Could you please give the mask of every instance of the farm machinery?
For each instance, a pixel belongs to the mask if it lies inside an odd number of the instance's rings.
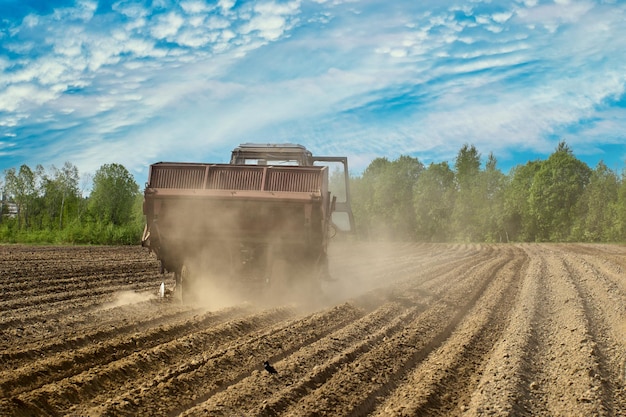
[[[288,293],[293,287],[303,288],[307,291],[319,289],[322,280],[329,279],[327,249],[329,239],[337,233],[348,232],[355,228],[350,203],[347,157],[317,157],[300,144],[243,144],[233,150],[229,164],[160,162],[151,165],[144,195],[143,211],[147,220],[141,243],[155,253],[161,264],[161,271],[174,272],[176,293],[185,301],[196,298],[204,284],[209,283],[214,287],[270,288]]]

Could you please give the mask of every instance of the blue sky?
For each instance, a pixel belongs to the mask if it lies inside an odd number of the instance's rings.
[[[451,161],[464,143],[474,144],[484,157],[493,151],[503,171],[532,159],[545,159],[565,139],[579,159],[594,167],[599,160],[621,173],[626,157],[626,2],[614,0],[522,0],[508,1],[428,0],[358,1],[344,0],[240,1],[0,0],[0,171],[23,164],[61,167],[66,160],[76,165],[81,174],[94,173],[102,164],[115,162],[125,165],[143,187],[149,163],[161,161],[227,162],[231,148],[243,142],[290,142],[303,144],[319,155],[348,155],[353,172],[359,174],[374,157],[415,156],[425,163]]]

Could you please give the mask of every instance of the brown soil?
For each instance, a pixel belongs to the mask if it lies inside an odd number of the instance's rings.
[[[626,416],[626,246],[584,244],[460,245],[355,243],[336,243],[331,250],[331,272],[338,281],[324,284],[324,294],[285,304],[273,303],[270,294],[257,293],[227,306],[183,305],[175,300],[156,296],[162,280],[170,288],[174,277],[160,274],[157,261],[144,249],[136,247],[54,247],[0,246],[0,415],[15,416],[63,415],[238,416],[410,416],[433,415]],[[266,359],[279,371],[272,375],[262,368]]]

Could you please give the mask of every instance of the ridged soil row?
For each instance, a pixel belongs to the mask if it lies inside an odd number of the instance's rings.
[[[24,333],[18,338],[7,339],[6,345],[0,343],[0,364],[4,365],[6,369],[16,369],[28,363],[32,366],[32,361],[42,359],[64,351],[76,350],[102,342],[109,342],[110,339],[124,336],[136,338],[137,334],[161,326],[170,326],[180,323],[201,321],[209,318],[211,314],[203,310],[193,309],[184,305],[151,300],[103,310],[93,309],[87,312],[71,315],[58,320],[46,320],[44,328]]]
[[[275,363],[280,372],[279,377],[273,377],[265,373],[256,371],[236,384],[210,396],[203,402],[184,411],[182,415],[227,415],[233,411],[248,416],[278,415],[339,372],[366,352],[404,329],[405,323],[413,320],[430,304],[441,298],[450,288],[457,284],[456,278],[468,266],[449,263],[445,274],[440,270],[415,277],[398,284],[398,287],[386,288],[375,291],[382,294],[390,300],[359,320],[283,358]]]
[[[268,358],[280,371],[280,376],[270,376],[263,371],[255,370],[249,376],[219,392],[208,394],[205,401],[196,406],[187,405],[181,415],[196,415],[200,414],[223,415],[234,411],[249,416],[255,415],[255,409],[262,415],[272,415],[309,391],[311,386],[322,383],[327,378],[360,353],[365,351],[401,326],[404,321],[412,319],[419,310],[418,306],[408,309],[403,305],[396,303],[389,303],[360,319],[314,343],[303,347],[286,358]],[[284,386],[279,395],[273,397],[271,402],[265,401],[268,390],[268,381],[272,383]],[[322,361],[323,365],[316,365]]]
[[[109,391],[105,397],[94,399],[70,410],[70,415],[148,415],[152,416],[167,415],[184,403],[192,403],[208,393],[218,391],[223,387],[234,384],[260,366],[265,359],[287,354],[313,342],[357,319],[362,316],[363,312],[346,303],[300,319],[284,320],[273,325],[266,325],[256,332],[221,343],[215,347],[201,346],[196,355],[181,359],[180,363],[168,364],[168,372],[145,376],[129,384],[120,385],[114,392]]]
[[[14,396],[0,403],[0,409],[7,415],[65,415],[72,406],[97,398],[100,402],[125,385],[148,379],[152,380],[162,373],[177,373],[179,367],[194,367],[204,360],[207,351],[224,349],[224,345],[253,334],[257,334],[278,323],[284,323],[295,314],[292,309],[283,308],[267,311],[243,318],[231,320],[216,326],[210,326],[200,331],[190,329],[189,334],[145,350],[138,346],[135,352],[120,359],[104,364],[87,364],[86,370],[78,374],[52,382],[34,390]]]
[[[37,281],[49,281],[52,285],[63,284],[70,284],[74,281],[81,282],[87,277],[113,271],[120,275],[150,273],[158,270],[158,261],[143,248],[129,246],[117,247],[77,247],[73,246],[55,247],[41,247],[5,245],[0,247],[0,276],[5,282],[6,294],[15,290],[19,292],[30,291],[46,291],[47,286],[32,286],[33,278]],[[108,270],[101,267],[108,264]],[[0,300],[4,299],[1,295]]]
[[[388,243],[383,245],[378,242],[353,242],[346,244],[330,245],[328,254],[331,267],[338,267],[344,270],[358,269],[362,265],[370,265],[376,263],[382,265],[400,262],[404,260],[412,261],[416,257],[421,257],[430,255],[432,250],[435,245],[414,243],[410,242],[404,243]],[[436,251],[439,253],[450,252],[450,249],[444,250],[442,245],[442,250]],[[353,256],[357,253],[363,256]]]
[[[483,251],[470,256],[460,256],[454,251],[443,252],[438,250],[429,255],[422,253],[406,262],[400,263],[391,258],[384,263],[376,262],[377,268],[370,267],[366,264],[344,276],[347,285],[359,287],[358,295],[350,300],[357,306],[366,310],[378,307],[383,299],[388,300],[393,299],[400,302],[403,297],[402,286],[404,280],[409,287],[415,284],[416,279],[419,280],[421,291],[437,293],[441,287],[441,277],[456,271],[460,273],[467,268],[468,264],[480,262],[490,257],[493,248],[486,246]],[[368,276],[361,281],[354,282],[350,279],[355,275]],[[329,286],[330,301],[334,300],[333,288]],[[398,282],[398,285],[390,286],[390,284]],[[338,299],[342,299],[340,294]]]
[[[450,262],[458,263],[477,253],[461,255],[455,250],[434,250],[426,246],[411,244],[400,245],[396,244],[389,244],[382,251],[378,245],[358,244],[357,248],[353,248],[352,257],[343,257],[338,254],[330,256],[330,265],[331,275],[339,281],[334,285],[330,285],[329,288],[348,286],[353,290],[354,285],[362,285],[368,289],[377,284],[382,285],[388,284],[390,281],[409,274],[420,273],[425,269],[439,266]],[[360,256],[354,256],[355,251]]]
[[[40,248],[8,245],[0,247],[0,279],[3,283],[3,290],[0,296],[0,311],[9,311],[16,314],[15,310],[25,308],[67,300],[74,297],[68,295],[74,293],[78,296],[90,296],[89,292],[81,295],[78,291],[100,288],[111,289],[112,283],[120,287],[135,288],[131,285],[153,280],[158,271],[158,262],[141,248],[135,247],[52,247]],[[26,310],[16,313],[22,315]]]
[[[21,310],[3,313],[0,336],[0,349],[9,353],[17,351],[26,351],[34,346],[44,347],[50,344],[62,344],[73,340],[100,341],[107,333],[115,335],[115,329],[136,323],[141,327],[141,322],[158,321],[161,316],[165,317],[180,313],[193,313],[193,308],[160,300],[154,288],[145,292],[128,291],[110,295],[103,299],[87,298],[29,307],[27,311]],[[85,336],[99,333],[103,336],[91,339]],[[80,343],[74,346],[80,348]],[[157,287],[156,282],[153,287]]]
[[[584,254],[607,260],[614,264],[621,265],[622,268],[626,268],[626,245],[610,244],[587,243],[587,244],[580,243],[578,244],[563,244],[567,249],[577,253]]]
[[[600,416],[607,415],[603,402],[602,384],[596,347],[583,301],[563,260],[553,252],[549,245],[530,246],[531,256],[542,259],[546,266],[546,275],[539,277],[538,312],[534,320],[530,355],[527,359],[529,383],[528,396],[520,399],[521,408],[536,416],[568,416],[573,412],[582,416]]]
[[[40,305],[47,305],[83,299],[92,299],[93,304],[93,297],[102,297],[117,292],[132,290],[133,291],[149,290],[151,288],[156,291],[155,278],[155,274],[138,275],[134,274],[123,276],[114,275],[113,279],[110,274],[102,274],[89,277],[84,281],[84,285],[73,285],[60,291],[54,288],[46,289],[44,293],[35,295],[21,294],[11,299],[0,303],[0,311],[26,312],[30,309],[38,309]],[[47,285],[45,280],[33,279],[33,285],[44,287]]]
[[[135,293],[147,298],[151,296],[156,296],[158,285],[162,279],[156,271],[152,274],[137,275],[129,274],[120,278],[117,284],[100,280],[99,276],[89,277],[89,288],[81,290],[63,291],[57,294],[50,294],[34,297],[27,297],[21,294],[14,294],[14,300],[0,305],[0,311],[4,312],[0,317],[0,330],[22,328],[32,331],[40,330],[39,324],[44,323],[54,324],[73,320],[91,312],[103,310],[110,303],[114,303],[120,294],[129,293]],[[45,285],[36,277],[31,277],[31,286],[37,286]],[[19,304],[19,307],[8,304]],[[63,324],[60,328],[66,328]],[[40,307],[46,305],[45,309]]]
[[[265,347],[261,353],[254,344],[246,343],[239,345],[233,344],[230,349],[244,356],[238,367],[228,371],[225,365],[233,365],[229,362],[224,363],[222,359],[211,362],[196,371],[183,375],[176,380],[168,380],[147,392],[130,392],[121,397],[132,398],[140,395],[140,402],[131,403],[118,399],[114,399],[111,405],[104,408],[92,409],[88,411],[92,415],[97,415],[101,413],[111,413],[115,414],[126,413],[130,415],[140,412],[156,415],[163,411],[163,406],[157,404],[164,396],[170,399],[169,408],[182,412],[186,409],[209,399],[213,396],[225,391],[234,392],[239,392],[239,382],[259,370],[261,364],[264,359],[279,360],[278,364],[282,367],[280,359],[289,357],[303,347],[316,344],[317,340],[329,340],[328,335],[351,324],[347,320],[343,326],[332,329],[323,320],[315,319],[313,315],[310,319],[312,325],[308,332],[301,332],[301,337],[308,337],[307,342],[292,347],[288,345],[289,340],[278,332],[271,332],[273,340],[279,343],[279,350],[271,350]],[[386,288],[374,291],[376,296],[366,295],[353,300],[352,304],[363,306],[373,313],[375,318],[377,311],[394,311],[395,307],[389,310],[386,300],[390,296],[393,300],[397,299],[395,292],[390,293]],[[191,395],[183,396],[171,395],[172,391],[190,393],[188,386],[193,384],[192,380],[197,382],[194,387],[197,391]],[[455,264],[458,274],[463,267],[461,264]],[[303,323],[295,322],[291,326],[301,327]],[[442,278],[440,285],[445,288],[446,281]],[[411,302],[404,297],[400,304]],[[252,396],[247,396],[247,400],[251,402]],[[436,278],[436,274],[427,278]],[[361,300],[366,297],[368,301]],[[452,264],[447,267],[452,268]]]
[[[540,280],[547,275],[547,267],[544,260],[532,253],[527,253],[529,261],[527,267],[521,273],[519,285],[519,292],[510,312],[507,326],[495,343],[487,362],[483,367],[482,374],[465,410],[468,417],[490,415],[499,416],[522,415],[532,415],[531,409],[525,408],[525,398],[528,397],[530,380],[532,372],[529,367],[529,353],[533,348],[533,329],[536,324],[539,310],[538,300],[540,288]]]
[[[142,299],[156,299],[156,293],[158,286],[155,282],[147,282],[141,285],[133,284],[128,286],[109,289],[102,289],[91,293],[87,292],[79,298],[75,298],[76,294],[62,297],[63,301],[49,302],[43,302],[28,307],[2,312],[2,318],[0,318],[0,327],[1,333],[0,346],[14,338],[19,343],[40,338],[57,337],[57,333],[68,329],[67,325],[80,320],[91,313],[96,315],[103,310],[103,306],[114,302],[118,294],[131,294]]]
[[[354,247],[345,245],[329,256],[332,275],[341,280],[345,277],[368,275],[374,276],[378,281],[383,276],[403,276],[403,272],[412,272],[421,268],[439,265],[444,262],[452,262],[466,259],[479,253],[475,250],[463,250],[459,245],[421,244],[388,244],[382,250],[379,244],[358,243]],[[348,247],[350,248],[349,255],[345,254]],[[360,256],[353,255],[358,252]]]
[[[93,367],[119,360],[136,352],[139,347],[143,350],[163,344],[192,333],[205,330],[234,317],[241,316],[250,312],[250,307],[229,308],[216,313],[207,312],[200,315],[193,311],[189,311],[185,314],[175,314],[171,317],[163,316],[146,321],[139,321],[112,329],[108,326],[92,332],[86,332],[72,339],[54,339],[51,344],[16,352],[6,352],[2,354],[2,361],[9,370],[0,372],[0,393],[4,396],[19,394],[76,375]],[[13,355],[21,360],[11,360]]]
[[[585,259],[588,263],[592,263],[595,269],[600,273],[599,277],[601,277],[606,281],[604,285],[609,285],[611,294],[626,294],[626,249],[622,247],[610,247],[606,250],[594,250],[585,246],[575,245],[567,245],[563,250],[578,254],[580,258]],[[623,299],[621,300],[616,299],[615,302],[619,302],[623,303]],[[622,248],[621,255],[619,252],[616,254],[619,248]],[[601,244],[600,248],[606,247]]]
[[[617,288],[614,283],[620,277],[607,275],[602,269],[602,260],[575,256],[564,251],[561,255],[580,296],[590,325],[590,334],[594,343],[594,353],[597,358],[602,388],[599,392],[602,397],[604,406],[610,416],[626,414],[626,381],[624,377],[624,365],[626,361],[626,295]]]
[[[391,335],[362,354],[353,358],[338,372],[287,409],[281,414],[290,416],[337,415],[365,415],[374,411],[378,397],[385,397],[405,378],[406,374],[447,339],[470,307],[485,289],[495,272],[503,267],[509,260],[494,256],[487,260],[468,265],[465,269],[454,281],[454,286],[413,320],[406,322],[402,329]]]
[[[468,410],[469,402],[494,345],[502,336],[521,286],[521,278],[528,266],[528,257],[520,248],[508,248],[512,255],[501,255],[511,260],[500,270],[495,271],[490,283],[447,340],[420,363],[415,368],[383,402],[378,405],[373,415],[377,416],[450,415],[459,415]]]
[[[339,274],[336,278],[340,278],[345,273],[351,271],[361,271],[365,268],[373,268],[378,272],[393,262],[397,265],[404,265],[411,264],[414,257],[420,255],[420,251],[414,249],[414,244],[395,244],[389,245],[389,251],[381,251],[380,246],[361,242],[354,242],[354,243],[336,246],[332,244],[329,248],[328,258],[332,276]],[[372,256],[361,256],[355,257],[353,253],[367,254]]]
[[[3,293],[0,297],[0,301],[13,298],[13,294],[18,293],[30,297],[52,292],[70,291],[92,285],[93,277],[99,277],[103,282],[108,281],[115,282],[119,279],[131,276],[153,275],[159,271],[158,265],[149,258],[135,260],[131,264],[120,259],[109,260],[105,259],[97,262],[91,262],[87,265],[76,265],[76,260],[64,259],[63,257],[55,258],[55,252],[50,252],[51,258],[44,261],[36,261],[26,257],[20,262],[10,265],[3,265],[4,269],[1,276],[6,280]],[[33,263],[37,262],[37,268],[25,268],[23,262]],[[39,285],[32,285],[34,278]],[[108,263],[109,269],[101,268]]]

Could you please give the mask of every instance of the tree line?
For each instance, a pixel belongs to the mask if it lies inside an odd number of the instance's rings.
[[[506,175],[497,166],[497,160],[491,152],[484,162],[475,146],[466,144],[460,148],[452,167],[448,162],[432,163],[426,166],[416,158],[404,155],[394,160],[380,158],[374,159],[360,176],[351,176],[350,183],[353,209],[359,237],[365,239],[388,239],[433,242],[530,242],[539,241],[626,242],[626,173],[618,174],[601,162],[593,169],[575,157],[569,146],[561,141],[547,160],[535,160],[515,167]],[[34,170],[26,165],[6,170],[0,181],[3,203],[0,207],[0,242],[100,244],[138,244],[143,230],[142,194],[133,177],[124,166],[117,164],[102,165],[94,176],[81,179],[75,166],[66,161],[62,168],[37,166]],[[89,196],[82,196],[89,181],[93,184]],[[333,176],[330,181],[343,181],[341,176]]]
[[[506,175],[498,168],[495,156],[490,153],[483,166],[480,154],[473,145],[465,145],[459,150],[452,168],[447,162],[435,163],[425,166],[417,158],[402,156],[392,161],[385,158],[376,158],[360,176],[352,179],[352,205],[359,235],[363,238],[374,239],[389,238],[433,242],[463,241],[470,242],[551,242],[569,241],[592,242],[626,242],[626,173],[617,174],[601,162],[593,169],[575,157],[570,147],[564,142],[560,142],[554,152],[545,160],[532,161],[515,167]]]
[[[142,198],[139,188],[133,177],[124,166],[117,164],[106,164],[100,167],[93,177],[83,178],[82,187],[78,169],[72,163],[67,162],[60,168],[53,166],[46,170],[41,164],[33,170],[27,165],[22,165],[19,169],[11,168],[4,171],[4,180],[0,179],[1,200],[0,211],[0,242],[96,244],[132,244],[139,243],[143,227]],[[90,179],[92,183],[91,192],[86,198],[83,194]]]

